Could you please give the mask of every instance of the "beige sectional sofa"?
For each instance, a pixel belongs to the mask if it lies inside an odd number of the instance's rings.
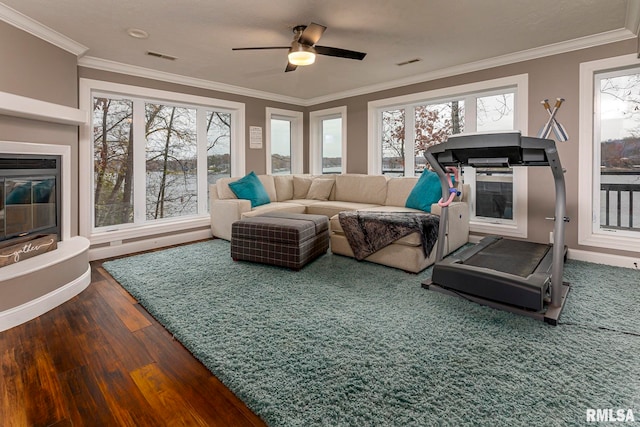
[[[330,219],[331,249],[333,253],[353,257],[353,253],[348,243],[338,220],[338,212],[346,211],[423,212],[418,210],[405,207],[406,201],[418,178],[403,177],[391,178],[381,175],[342,174],[338,175],[257,175],[269,195],[270,203],[252,208],[249,200],[238,199],[230,188],[229,183],[239,178],[222,178],[210,186],[210,201],[211,227],[214,237],[231,240],[231,224],[240,219],[275,211],[326,215]],[[413,272],[419,272],[433,263],[435,258],[435,247],[429,256],[425,258],[418,233],[413,233],[370,255],[365,260]],[[449,208],[449,222],[445,253],[449,253],[468,242],[469,228],[469,208],[463,196],[462,201],[454,201]],[[440,207],[435,203],[431,209],[434,214],[440,214]]]

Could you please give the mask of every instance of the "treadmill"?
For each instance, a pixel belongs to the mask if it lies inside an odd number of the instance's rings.
[[[566,250],[564,239],[566,216],[566,195],[564,175],[554,140],[523,136],[518,132],[506,133],[455,135],[443,143],[429,148],[425,154],[428,161],[441,180],[443,200],[447,200],[450,193],[447,166],[495,167],[546,166],[550,167],[554,178],[556,203],[553,245],[509,239],[499,236],[487,236],[475,245],[443,259],[448,222],[448,208],[443,205],[441,212],[435,262],[431,279],[426,280],[421,284],[424,288],[465,298],[481,304],[535,318],[556,326],[570,287],[562,281]]]

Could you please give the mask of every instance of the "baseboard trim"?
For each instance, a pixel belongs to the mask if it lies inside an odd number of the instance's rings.
[[[91,281],[91,268],[89,265],[86,272],[71,282],[51,292],[33,300],[16,307],[7,310],[0,313],[0,332],[4,331],[29,321],[47,312],[69,300],[81,292],[88,287]]]
[[[568,249],[568,258],[574,260],[582,261],[599,264],[635,269],[640,269],[640,257],[636,258],[609,254],[598,252],[587,251],[574,249]]]
[[[126,255],[172,245],[182,244],[200,240],[208,239],[212,237],[211,228],[183,233],[173,235],[158,237],[130,242],[125,242],[118,244],[89,249],[89,260],[91,261]]]

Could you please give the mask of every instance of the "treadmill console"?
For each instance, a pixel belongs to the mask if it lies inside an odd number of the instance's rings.
[[[546,166],[550,164],[547,154],[556,151],[555,141],[551,140],[533,137],[524,137],[518,132],[511,132],[507,133],[477,134],[463,134],[451,136],[446,142],[429,148],[428,150],[441,165],[457,165],[479,167],[524,166]]]

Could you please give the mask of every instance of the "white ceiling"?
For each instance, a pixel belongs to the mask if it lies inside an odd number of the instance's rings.
[[[634,37],[640,23],[640,0],[267,0],[1,0],[0,18],[44,38],[60,35],[82,46],[75,48],[83,65],[116,69],[124,64],[206,81],[257,91],[305,103],[327,99],[332,96],[354,94],[421,81],[438,76],[477,69],[487,66]],[[365,52],[367,56],[363,61],[319,56],[315,64],[285,74],[287,50],[231,51],[231,47],[268,46],[288,46],[292,38],[292,26],[315,22],[329,27],[318,44]],[[143,29],[151,35],[146,39],[135,39],[126,34],[129,28]],[[146,55],[147,50],[176,57],[175,62]],[[395,64],[420,57],[420,62],[402,66]]]

